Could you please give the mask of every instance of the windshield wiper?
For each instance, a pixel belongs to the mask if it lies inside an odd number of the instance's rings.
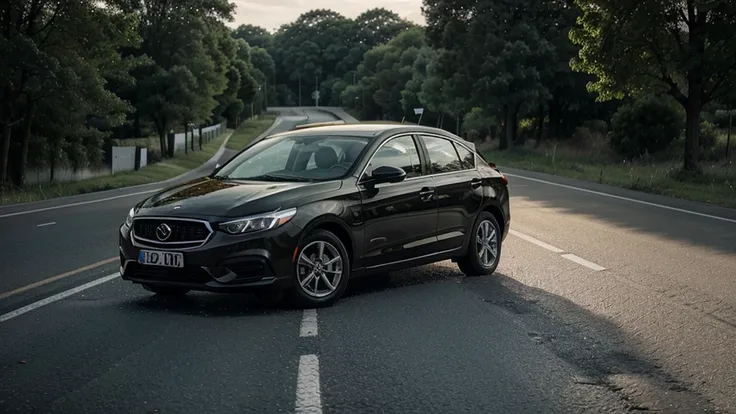
[[[295,176],[284,176],[269,174],[265,174],[257,176],[244,178],[239,178],[237,179],[246,180],[267,181],[290,182],[311,182],[312,180],[308,178]]]

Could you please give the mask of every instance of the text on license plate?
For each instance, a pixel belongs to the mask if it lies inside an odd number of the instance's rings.
[[[141,250],[139,254],[138,261],[140,264],[157,266],[181,268],[184,266],[183,253],[175,252],[153,251]]]

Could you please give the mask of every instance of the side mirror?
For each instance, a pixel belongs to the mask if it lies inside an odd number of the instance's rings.
[[[402,168],[391,166],[384,165],[378,167],[373,170],[369,179],[372,184],[387,183],[395,183],[403,181],[406,177],[406,172]]]

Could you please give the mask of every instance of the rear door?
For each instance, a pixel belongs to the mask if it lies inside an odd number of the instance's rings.
[[[463,246],[466,236],[471,230],[476,216],[483,203],[483,190],[481,184],[481,176],[475,167],[475,157],[473,152],[459,142],[438,136],[430,135],[418,135],[427,157],[429,171],[434,179],[436,195],[438,202],[438,211],[436,229],[437,249],[441,251],[456,249]]]
[[[387,165],[401,168],[406,171],[407,177],[403,182],[378,184],[371,188],[360,185],[365,231],[365,264],[368,270],[388,268],[392,265],[433,253],[436,241],[435,226],[437,219],[437,203],[433,179],[425,173],[423,154],[412,135],[400,135],[389,139],[376,151],[364,173],[369,175],[373,168]]]

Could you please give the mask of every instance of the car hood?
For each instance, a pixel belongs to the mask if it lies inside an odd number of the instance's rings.
[[[137,216],[156,216],[185,217],[209,219],[239,217],[294,207],[306,203],[327,191],[333,191],[341,188],[341,182],[337,181],[316,183],[302,182],[272,182],[224,180],[205,177],[166,189],[148,198],[138,206]]]

